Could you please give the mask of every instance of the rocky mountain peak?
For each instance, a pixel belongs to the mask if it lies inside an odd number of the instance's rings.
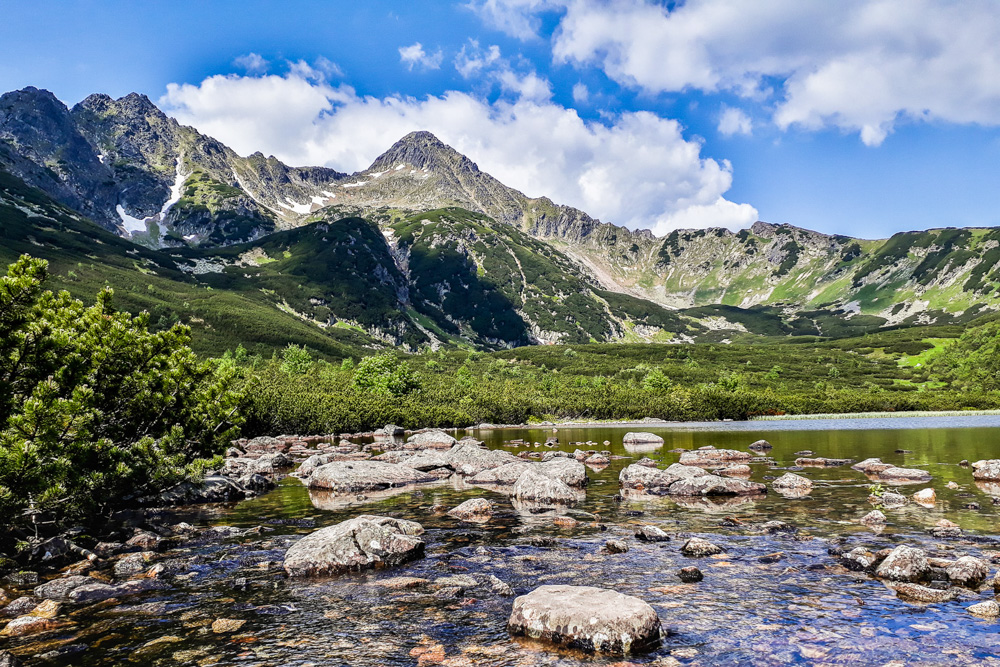
[[[460,153],[440,140],[433,134],[427,131],[416,131],[406,135],[375,160],[369,170],[380,171],[392,169],[403,163],[416,168],[431,171],[460,168],[479,172],[477,165]]]

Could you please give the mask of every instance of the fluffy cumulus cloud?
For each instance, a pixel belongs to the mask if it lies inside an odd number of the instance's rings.
[[[172,83],[160,103],[174,118],[226,143],[244,155],[259,150],[295,165],[321,164],[346,171],[362,170],[404,134],[417,130],[429,130],[507,184],[533,196],[547,196],[559,203],[574,205],[603,220],[662,233],[678,227],[745,226],[756,220],[757,212],[750,205],[733,203],[723,198],[732,181],[731,165],[701,156],[701,144],[684,138],[680,124],[647,112],[623,113],[607,124],[583,120],[574,110],[552,102],[547,81],[534,74],[511,75],[510,92],[494,102],[456,90],[427,98],[359,96],[351,87],[291,72],[282,76],[212,76],[198,85]]]
[[[774,122],[781,128],[796,126],[808,129],[835,127],[857,133],[867,145],[879,145],[901,119],[1000,125],[1000,13],[994,0],[838,0],[834,2],[803,2],[799,0],[689,0],[671,9],[649,0],[618,0],[610,3],[591,0],[491,0],[475,5],[483,20],[520,38],[541,25],[538,15],[558,5],[558,24],[551,39],[555,61],[599,68],[619,83],[649,92],[672,92],[696,89],[708,92],[731,91],[774,107]]]
[[[742,135],[750,135],[752,132],[752,119],[741,109],[724,106],[719,116],[719,122],[717,128],[719,133],[725,136]]]
[[[428,53],[419,41],[412,45],[399,48],[400,60],[411,70],[415,67],[419,67],[425,69],[439,69],[443,60],[443,53],[440,49],[432,53]]]

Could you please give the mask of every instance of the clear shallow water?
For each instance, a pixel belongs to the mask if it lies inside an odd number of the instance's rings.
[[[264,525],[265,533],[169,552],[164,557],[185,559],[184,575],[174,588],[125,601],[131,608],[83,609],[64,633],[12,644],[16,651],[40,653],[60,644],[85,643],[89,648],[69,658],[39,664],[124,664],[395,665],[430,664],[470,665],[609,664],[616,660],[554,651],[508,637],[505,626],[512,599],[477,587],[456,598],[435,598],[434,587],[390,589],[380,583],[402,575],[433,580],[455,574],[494,575],[522,594],[545,582],[601,586],[638,596],[654,606],[669,633],[659,651],[630,660],[643,665],[671,655],[684,664],[883,664],[895,659],[910,664],[1000,664],[1000,623],[975,618],[965,610],[971,603],[992,598],[992,588],[944,604],[918,605],[905,602],[876,580],[842,569],[826,551],[836,544],[881,548],[906,543],[950,559],[967,554],[990,558],[999,529],[990,487],[979,488],[958,461],[1000,457],[1000,417],[989,417],[686,424],[641,427],[665,437],[663,447],[631,452],[621,444],[625,427],[535,429],[471,432],[493,448],[547,452],[547,447],[505,447],[505,441],[559,439],[558,449],[606,449],[631,459],[614,460],[604,471],[590,470],[586,501],[564,513],[580,522],[570,529],[552,524],[553,513],[518,512],[499,494],[449,481],[363,502],[313,494],[291,478],[267,495],[232,506],[204,508],[177,518],[247,528]],[[816,484],[808,497],[790,500],[775,493],[748,502],[656,499],[615,501],[620,469],[646,455],[665,467],[680,457],[668,449],[710,446],[742,449],[760,437],[772,442],[771,463],[753,464],[752,480],[765,482],[784,473],[803,449],[828,458],[879,458],[891,464],[928,469],[933,481],[903,489],[908,494],[931,485],[938,494],[934,509],[912,505],[887,512],[890,524],[879,535],[855,522],[868,511],[869,479],[848,467],[795,469]],[[279,566],[285,549],[297,536],[363,513],[388,514],[418,521],[426,528],[427,558],[392,570],[311,581],[285,580]],[[501,513],[485,525],[464,524],[431,509],[435,504],[450,508],[475,495],[496,500]],[[677,551],[688,534],[699,534],[728,549],[725,555],[704,559],[688,559]],[[655,524],[674,536],[670,542],[648,545],[631,537],[636,524]],[[939,540],[926,531],[943,517],[960,524],[966,536]],[[798,536],[761,534],[754,526],[777,518],[801,528]],[[238,633],[217,636],[207,628],[217,617],[247,620]],[[681,584],[675,571],[693,563],[706,574],[699,584]],[[611,537],[626,538],[632,550],[625,554],[605,555],[599,548]],[[786,555],[776,563],[761,563],[758,557],[780,551]],[[744,523],[732,529],[719,524],[728,516]]]

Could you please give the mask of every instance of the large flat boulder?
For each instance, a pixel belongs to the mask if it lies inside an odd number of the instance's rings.
[[[717,475],[706,475],[704,476],[682,479],[669,486],[668,495],[675,496],[749,496],[767,494],[767,488],[764,484],[740,479],[736,479]]]
[[[580,491],[572,488],[557,478],[547,476],[540,471],[535,466],[526,470],[512,487],[511,496],[519,501],[544,505],[569,505],[580,501],[584,494]]]
[[[656,613],[648,604],[638,598],[607,589],[585,586],[544,585],[523,596],[515,598],[507,629],[512,635],[528,637],[586,651],[617,655],[625,655],[655,648],[661,637],[660,623]]]
[[[377,490],[433,481],[435,478],[411,467],[399,464],[375,461],[336,461],[318,467],[310,474],[308,485],[310,489],[323,489],[339,493],[346,493]]]
[[[487,449],[474,442],[460,442],[443,454],[448,464],[456,473],[468,477],[472,477],[486,470],[497,468],[503,465],[515,462],[523,462],[519,458],[507,452]]]
[[[767,493],[766,486],[759,483],[725,477],[708,473],[698,467],[675,464],[664,471],[637,464],[631,464],[621,471],[619,478],[621,488],[638,491],[653,495],[690,496],[749,496]]]
[[[748,463],[753,459],[753,455],[748,452],[728,449],[716,449],[701,449],[683,452],[678,463],[683,465],[705,467],[718,467],[734,463]]]
[[[506,486],[513,485],[527,469],[533,466],[533,464],[525,461],[518,460],[501,466],[483,471],[467,479],[468,482],[474,484],[482,484]]]
[[[627,445],[634,444],[663,444],[664,440],[662,437],[648,432],[627,432],[623,438],[623,444]]]
[[[536,464],[535,468],[543,475],[556,479],[571,487],[578,488],[585,487],[589,481],[586,473],[586,469],[584,464],[574,459],[568,458],[555,458],[550,461]]]
[[[406,448],[419,450],[426,449],[448,449],[454,446],[457,441],[454,437],[449,434],[439,430],[430,430],[411,435],[406,441]]]
[[[389,517],[362,515],[352,519],[315,531],[297,542],[287,551],[284,562],[284,568],[291,577],[337,575],[351,571],[395,566],[421,557],[424,551],[424,542],[419,536],[424,532],[419,523]]]

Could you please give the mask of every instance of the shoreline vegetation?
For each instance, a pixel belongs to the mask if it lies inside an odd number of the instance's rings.
[[[191,328],[180,324],[157,332],[145,313],[134,316],[114,309],[111,289],[103,289],[90,307],[63,292],[46,291],[47,262],[24,255],[0,279],[0,520],[10,527],[0,551],[30,551],[68,526],[101,522],[119,510],[184,482],[197,482],[219,469],[223,455],[234,439],[291,434],[298,436],[371,433],[389,423],[408,430],[475,427],[484,424],[559,426],[609,423],[632,424],[822,418],[826,416],[952,414],[997,414],[1000,410],[1000,362],[998,322],[972,327],[946,344],[925,340],[933,331],[908,329],[869,334],[860,339],[801,341],[763,338],[754,343],[689,345],[602,343],[524,347],[489,352],[452,347],[406,355],[388,351],[335,359],[291,343],[266,358],[239,346],[217,358],[199,358],[191,349]]]

